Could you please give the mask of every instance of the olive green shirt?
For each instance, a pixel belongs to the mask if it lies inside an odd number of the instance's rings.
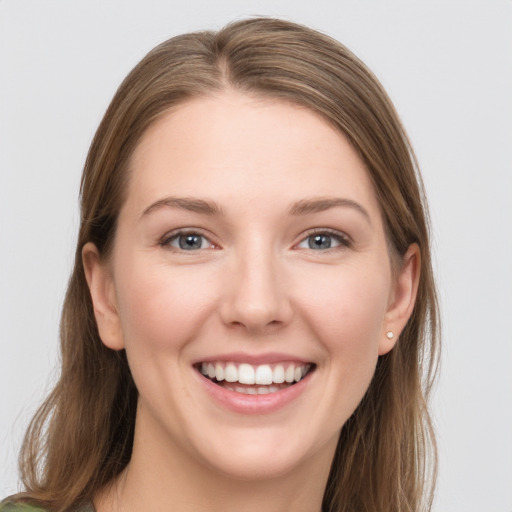
[[[43,508],[32,506],[28,504],[22,503],[4,502],[6,503],[0,503],[0,512],[47,512]],[[95,512],[94,505],[91,503],[83,506],[76,510],[75,512]]]

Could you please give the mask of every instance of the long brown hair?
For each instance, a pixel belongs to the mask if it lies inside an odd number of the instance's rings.
[[[156,47],[136,66],[120,86],[97,131],[88,154],[81,183],[81,221],[74,266],[64,304],[61,323],[62,370],[60,380],[30,424],[20,457],[21,473],[26,490],[14,500],[30,501],[57,512],[69,510],[89,500],[124,469],[131,457],[137,399],[137,392],[123,351],[116,352],[104,347],[98,334],[82,262],[82,248],[88,241],[96,244],[103,258],[109,255],[115,235],[117,217],[124,199],[130,157],[146,129],[169,108],[192,97],[208,94],[228,87],[295,103],[317,112],[347,137],[367,167],[382,210],[392,259],[397,266],[410,244],[417,243],[421,251],[421,271],[419,289],[414,311],[394,350],[379,359],[374,378],[361,404],[342,429],[324,497],[323,510],[335,512],[417,512],[431,509],[436,466],[435,443],[426,401],[436,372],[438,348],[438,309],[430,255],[428,219],[422,185],[412,149],[390,100],[372,73],[339,42],[305,27],[276,19],[258,18],[234,23],[217,32],[198,32],[173,38]]]

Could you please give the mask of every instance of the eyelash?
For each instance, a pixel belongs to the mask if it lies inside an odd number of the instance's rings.
[[[159,243],[160,246],[169,248],[178,252],[195,252],[198,250],[203,250],[209,248],[214,248],[215,244],[205,235],[198,230],[190,229],[184,230],[178,230],[167,234],[163,237]],[[175,247],[171,245],[172,242],[177,240],[181,237],[186,237],[188,236],[196,236],[207,242],[208,246],[206,247],[201,247],[195,250],[191,249],[188,250],[181,247]]]
[[[304,237],[301,240],[296,246],[298,246],[303,243],[307,243],[308,239],[317,236],[325,236],[335,240],[338,244],[337,246],[325,248],[318,251],[315,250],[310,247],[304,248],[316,252],[324,252],[332,250],[338,250],[352,247],[352,242],[348,236],[341,232],[333,230],[327,229],[316,229],[311,231]]]
[[[316,229],[307,233],[294,247],[310,250],[316,252],[323,252],[342,249],[351,247],[352,243],[349,237],[343,233],[338,231],[327,229]],[[187,229],[172,232],[164,236],[159,243],[160,246],[169,248],[178,252],[196,252],[202,250],[215,248],[216,244],[210,240],[207,236],[201,233],[200,230]],[[175,241],[179,241],[180,237],[188,237],[196,236],[207,242],[208,246],[196,248],[186,249],[182,247],[176,247],[170,244]],[[308,240],[316,236],[324,236],[335,240],[338,245],[331,247],[321,248],[318,250],[312,248],[309,243]],[[299,247],[304,243],[308,243],[308,247]]]

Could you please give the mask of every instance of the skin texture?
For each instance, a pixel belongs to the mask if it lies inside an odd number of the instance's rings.
[[[319,509],[340,428],[357,407],[369,384],[379,355],[391,351],[412,310],[417,289],[419,256],[417,247],[408,248],[398,276],[393,276],[379,206],[365,167],[345,138],[316,114],[292,104],[230,91],[189,101],[166,113],[145,133],[131,161],[127,200],[121,209],[113,252],[105,262],[91,243],[84,246],[83,257],[102,342],[114,350],[125,349],[140,396],[132,461],[114,485],[95,499],[98,510],[165,509],[171,502],[177,510],[283,510],[310,511]],[[209,394],[194,364],[205,359],[229,360],[233,353],[242,358],[297,360],[311,363],[314,368],[295,398],[271,410],[253,413],[230,409]],[[196,250],[180,250],[178,234],[180,229],[203,236]],[[309,247],[313,235],[330,236],[331,248]],[[216,204],[217,212],[209,211],[197,200]],[[392,340],[385,337],[388,330],[396,334]]]

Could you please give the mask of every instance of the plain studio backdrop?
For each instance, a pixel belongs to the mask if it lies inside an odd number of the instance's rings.
[[[16,459],[27,422],[55,378],[58,359],[58,327],[61,304],[72,262],[77,228],[77,199],[81,171],[92,136],[115,90],[128,71],[157,43],[185,31],[219,28],[229,21],[253,15],[272,15],[299,22],[328,33],[347,45],[375,72],[391,96],[416,149],[430,201],[434,235],[434,248],[444,327],[443,363],[433,407],[440,448],[440,471],[435,512],[512,512],[512,23],[512,0],[455,1],[375,0],[274,0],[268,1],[212,0],[0,0],[0,496],[18,491]]]

